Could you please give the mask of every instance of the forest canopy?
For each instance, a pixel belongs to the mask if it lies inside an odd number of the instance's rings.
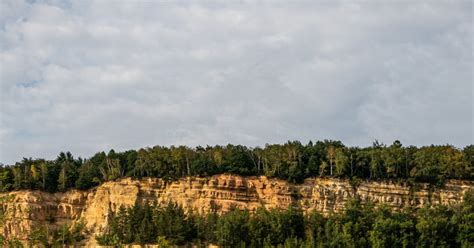
[[[314,142],[311,141],[305,145],[298,141],[289,141],[284,144],[267,144],[264,148],[258,147],[252,148],[241,145],[211,146],[190,148],[186,146],[157,146],[121,152],[99,152],[87,159],[76,158],[69,152],[62,152],[53,160],[26,158],[12,165],[0,166],[0,192],[27,189],[49,191],[49,192],[66,191],[70,189],[88,189],[107,181],[125,177],[141,178],[146,177],[158,177],[167,180],[173,180],[188,176],[208,176],[224,173],[229,173],[247,176],[257,176],[264,175],[269,177],[283,179],[293,183],[301,183],[305,178],[316,177],[328,177],[376,180],[405,180],[431,183],[441,185],[448,179],[474,179],[474,144],[460,149],[450,145],[435,145],[419,147],[413,146],[403,146],[398,140],[387,146],[376,141],[369,147],[347,147],[341,141],[326,140]]]

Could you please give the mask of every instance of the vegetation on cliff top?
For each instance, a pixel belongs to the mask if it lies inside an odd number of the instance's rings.
[[[231,173],[243,175],[264,175],[298,183],[309,177],[319,177],[358,178],[375,180],[386,179],[398,179],[441,184],[449,178],[473,180],[474,176],[474,145],[459,149],[449,145],[435,145],[422,147],[404,146],[398,141],[389,146],[374,142],[373,146],[362,148],[345,146],[342,142],[326,140],[304,145],[298,141],[293,141],[282,144],[274,144],[253,148],[240,145],[213,146],[190,148],[185,146],[169,147],[158,146],[122,152],[109,151],[108,153],[100,152],[87,159],[75,158],[68,152],[61,152],[55,160],[25,158],[14,165],[0,167],[0,192],[27,189],[42,190],[51,192],[64,191],[74,188],[81,189],[88,189],[106,181],[128,176],[137,178],[146,177],[158,177],[171,180],[186,176],[208,176],[221,173]]]

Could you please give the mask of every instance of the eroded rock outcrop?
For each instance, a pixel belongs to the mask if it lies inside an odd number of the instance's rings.
[[[22,240],[26,240],[30,231],[43,225],[54,227],[67,223],[73,223],[83,219],[86,224],[86,228],[91,234],[84,244],[93,245],[95,241],[94,236],[106,225],[106,217],[109,210],[115,211],[120,205],[131,206],[137,202],[152,201],[161,202],[174,201],[189,209],[202,213],[208,212],[211,208],[216,207],[222,212],[228,211],[232,206],[253,211],[259,207],[272,208],[286,208],[291,205],[299,207],[305,211],[316,210],[326,214],[335,211],[342,211],[347,200],[357,196],[364,201],[370,200],[376,204],[386,204],[396,209],[406,206],[419,207],[429,203],[449,205],[461,202],[466,191],[474,188],[474,182],[450,180],[441,188],[435,188],[427,184],[418,184],[414,187],[409,185],[389,182],[362,182],[355,187],[347,180],[318,178],[305,180],[304,184],[294,185],[282,180],[270,179],[263,177],[244,177],[232,175],[217,175],[209,178],[185,178],[172,182],[167,182],[160,179],[152,178],[137,180],[126,178],[115,181],[107,182],[93,189],[86,191],[73,190],[63,193],[49,193],[37,191],[18,191],[0,195],[9,198],[0,205],[5,215],[3,226],[0,232],[6,237],[16,237]]]

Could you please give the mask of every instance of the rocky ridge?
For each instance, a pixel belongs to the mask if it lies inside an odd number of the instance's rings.
[[[202,213],[207,212],[215,206],[221,213],[235,207],[252,211],[260,207],[271,208],[286,208],[293,205],[302,209],[306,212],[316,210],[326,214],[343,210],[346,202],[353,197],[357,197],[364,201],[370,200],[377,205],[384,204],[396,209],[408,206],[417,208],[429,203],[434,204],[452,205],[462,202],[464,193],[468,190],[474,190],[474,181],[449,180],[441,189],[427,184],[417,184],[411,187],[405,183],[363,181],[354,186],[349,180],[322,178],[309,178],[302,184],[291,184],[286,181],[264,177],[246,177],[224,174],[206,178],[190,177],[171,182],[156,178],[149,178],[138,180],[127,178],[107,182],[95,188],[85,191],[73,190],[63,193],[50,193],[38,191],[18,191],[0,194],[5,200],[0,204],[4,217],[0,232],[5,237],[16,237],[21,240],[26,240],[33,229],[43,225],[54,227],[83,220],[90,235],[84,244],[92,247],[95,243],[94,236],[105,226],[107,213],[111,210],[115,211],[120,205],[131,206],[137,202],[152,201],[161,202],[174,201],[189,209]]]

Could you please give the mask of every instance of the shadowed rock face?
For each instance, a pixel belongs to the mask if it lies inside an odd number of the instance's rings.
[[[225,174],[206,178],[189,177],[172,182],[167,182],[160,179],[152,178],[137,180],[126,178],[115,181],[107,182],[93,189],[86,191],[73,190],[63,193],[49,193],[37,191],[18,191],[0,195],[11,197],[5,202],[0,204],[5,213],[5,221],[0,231],[6,237],[17,237],[22,240],[26,240],[30,231],[42,225],[57,226],[66,223],[72,223],[81,219],[85,220],[87,228],[92,234],[86,244],[92,245],[95,241],[94,237],[106,223],[106,216],[109,210],[115,211],[121,205],[130,206],[138,202],[150,201],[163,202],[174,201],[189,209],[202,213],[208,212],[212,207],[217,207],[220,212],[228,211],[232,206],[253,211],[260,207],[271,208],[286,208],[292,205],[307,211],[316,210],[326,214],[343,210],[346,201],[353,197],[357,197],[364,201],[370,200],[377,205],[382,203],[397,209],[407,206],[420,207],[428,203],[450,205],[462,202],[465,191],[474,188],[474,182],[452,180],[447,182],[443,188],[434,188],[427,184],[418,184],[414,187],[390,182],[362,182],[357,186],[352,186],[348,180],[318,178],[305,180],[303,184],[295,185],[282,180],[270,179],[263,177],[245,177]]]

